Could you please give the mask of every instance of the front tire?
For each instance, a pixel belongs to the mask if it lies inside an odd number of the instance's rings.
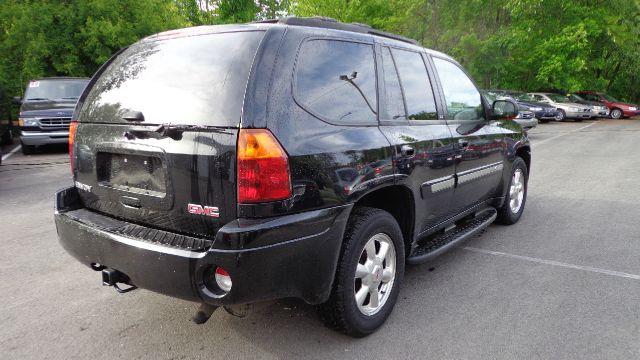
[[[35,153],[35,148],[37,148],[33,145],[29,145],[21,144],[21,150],[24,156],[25,155],[31,155]]]
[[[502,224],[509,225],[514,224],[518,222],[524,210],[527,195],[528,185],[528,170],[526,164],[522,158],[516,157],[513,163],[510,181],[504,203],[498,210],[498,216],[497,221]]]
[[[320,318],[330,327],[355,337],[363,337],[372,333],[384,323],[392,311],[398,296],[404,273],[405,255],[403,236],[396,220],[388,212],[375,208],[359,207],[354,209],[347,225],[343,241],[342,251],[339,259],[332,291],[329,300],[318,307]]]
[[[616,108],[616,109],[611,110],[611,111],[610,115],[612,119],[619,119],[623,117],[623,113],[622,110]]]

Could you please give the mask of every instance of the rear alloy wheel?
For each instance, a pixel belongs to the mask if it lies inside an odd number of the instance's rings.
[[[405,253],[402,234],[396,220],[387,212],[379,209],[364,207],[358,207],[353,211],[345,232],[342,252],[339,260],[333,287],[329,300],[318,307],[320,317],[328,326],[356,337],[362,337],[372,333],[385,322],[395,305],[404,273]]]
[[[623,114],[622,110],[616,108],[616,109],[611,110],[610,116],[614,119],[618,119],[622,118]]]
[[[556,114],[555,119],[557,121],[562,121],[566,118],[566,114],[564,110],[560,109],[558,109],[558,113]]]
[[[515,224],[520,218],[523,212],[526,201],[528,182],[528,172],[526,164],[522,158],[516,157],[513,163],[510,184],[505,199],[504,204],[498,210],[498,222],[507,225]]]

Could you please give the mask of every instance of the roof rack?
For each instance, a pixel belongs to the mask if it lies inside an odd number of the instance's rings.
[[[253,22],[257,23],[284,24],[294,26],[301,26],[321,28],[333,29],[380,36],[416,45],[420,45],[416,40],[374,29],[369,25],[357,23],[343,23],[339,22],[335,19],[327,17],[287,17],[279,19],[272,19]]]

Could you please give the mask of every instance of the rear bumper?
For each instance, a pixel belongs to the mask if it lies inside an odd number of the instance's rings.
[[[68,143],[69,132],[67,131],[44,132],[38,131],[20,131],[20,137],[22,144],[27,145],[33,145],[40,146],[38,145],[57,144],[64,144]]]
[[[96,264],[118,270],[130,279],[130,284],[163,294],[188,300],[218,305],[241,304],[288,297],[298,297],[313,305],[326,301],[330,293],[340,249],[342,237],[350,209],[350,205],[284,216],[274,219],[253,220],[249,223],[242,223],[238,220],[226,225],[219,230],[211,248],[204,251],[197,251],[165,245],[143,238],[138,238],[118,233],[117,228],[128,223],[95,213],[83,208],[79,203],[76,189],[72,187],[59,191],[56,195],[55,220],[60,243],[73,256],[85,265],[92,266]],[[230,274],[233,284],[231,291],[221,296],[204,286],[203,273],[221,265]]]

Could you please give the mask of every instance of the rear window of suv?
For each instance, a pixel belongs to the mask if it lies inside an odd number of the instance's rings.
[[[82,122],[123,122],[121,116],[130,111],[138,111],[143,113],[146,123],[157,124],[169,123],[178,124],[224,126],[235,126],[239,124],[247,81],[256,51],[265,32],[260,31],[211,34],[138,43],[127,49],[115,59],[102,74],[90,91],[79,116]]]

